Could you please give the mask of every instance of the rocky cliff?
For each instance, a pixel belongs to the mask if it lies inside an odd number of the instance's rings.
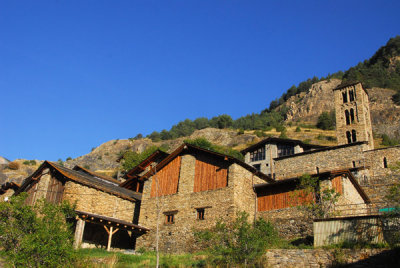
[[[295,122],[300,121],[315,124],[320,114],[325,111],[330,111],[334,110],[334,101],[333,89],[341,83],[341,80],[337,79],[333,79],[323,81],[313,84],[307,93],[303,92],[291,97],[280,107],[277,109],[282,109],[283,105],[289,108],[286,114],[286,122]],[[367,89],[370,99],[371,116],[374,134],[387,134],[390,136],[400,138],[400,106],[395,105],[391,97],[397,92],[393,90],[381,88],[373,88]]]

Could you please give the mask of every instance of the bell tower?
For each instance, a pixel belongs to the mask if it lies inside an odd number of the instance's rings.
[[[367,93],[360,82],[354,82],[340,85],[334,89],[335,106],[336,116],[336,129],[338,144],[341,145],[362,141],[367,141],[368,143],[366,149],[374,149],[374,143],[373,139],[372,128],[369,105],[369,97]]]

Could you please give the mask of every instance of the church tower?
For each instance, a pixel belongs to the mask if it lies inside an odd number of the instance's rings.
[[[341,145],[362,141],[367,141],[368,143],[366,149],[374,149],[374,143],[373,139],[369,103],[369,97],[367,93],[360,82],[342,84],[334,89],[335,106],[336,116],[336,128],[338,144]]]

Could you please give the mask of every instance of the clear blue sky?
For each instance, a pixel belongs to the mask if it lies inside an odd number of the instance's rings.
[[[101,1],[97,0],[73,1],[50,0],[46,1],[10,1],[0,0],[0,155],[12,160],[18,158],[56,160],[60,158],[75,157],[88,153],[91,148],[112,139],[133,137],[139,133],[146,135],[155,130],[167,129],[182,120],[228,114],[235,118],[265,109],[273,99],[277,98],[292,85],[314,76],[322,76],[341,70],[345,70],[370,57],[392,37],[400,34],[400,1],[289,1],[183,0]]]

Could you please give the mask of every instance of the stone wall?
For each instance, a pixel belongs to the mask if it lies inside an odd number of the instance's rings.
[[[317,268],[322,267],[333,267],[348,264],[349,266],[344,267],[399,267],[400,263],[400,259],[398,257],[399,252],[395,250],[379,249],[360,249],[356,250],[346,249],[284,249],[268,249],[265,255],[266,259],[266,263],[265,267],[275,267],[279,268],[288,267],[313,267]]]
[[[308,216],[305,212],[300,210],[296,207],[289,207],[287,208],[268,211],[261,211],[257,212],[257,216],[273,223],[275,227],[278,231],[281,237],[287,239],[303,238],[313,235],[313,222],[312,218]]]
[[[130,222],[132,222],[134,215],[135,203],[93,188],[88,187],[68,180],[65,184],[63,199],[68,201],[72,204],[76,204],[76,209],[81,211],[104,216],[116,218]]]
[[[318,152],[300,154],[275,160],[276,177],[278,180],[287,178],[298,177],[305,173],[314,174],[318,172],[322,173],[323,172],[341,169],[348,169],[353,167],[353,160],[357,167],[363,164],[362,154],[365,144],[361,143],[350,146],[344,146],[330,149],[326,149]]]
[[[252,178],[251,173],[236,164],[232,164],[228,170],[228,187],[211,190],[198,192],[194,192],[195,160],[194,156],[188,154],[182,156],[180,174],[178,188],[178,192],[174,194],[162,196],[158,198],[150,196],[152,180],[156,178],[151,177],[145,182],[143,191],[139,224],[152,230],[149,233],[138,238],[136,246],[137,250],[142,247],[149,249],[156,249],[157,219],[159,224],[159,244],[161,252],[186,252],[198,249],[193,236],[195,230],[207,229],[214,226],[218,219],[228,222],[234,219],[237,211],[241,210],[245,210],[254,217],[255,204],[254,195],[252,192],[252,182],[256,183],[265,182],[255,176]],[[174,223],[166,223],[166,214],[174,214]],[[204,209],[204,220],[198,219],[197,210],[200,208]]]

